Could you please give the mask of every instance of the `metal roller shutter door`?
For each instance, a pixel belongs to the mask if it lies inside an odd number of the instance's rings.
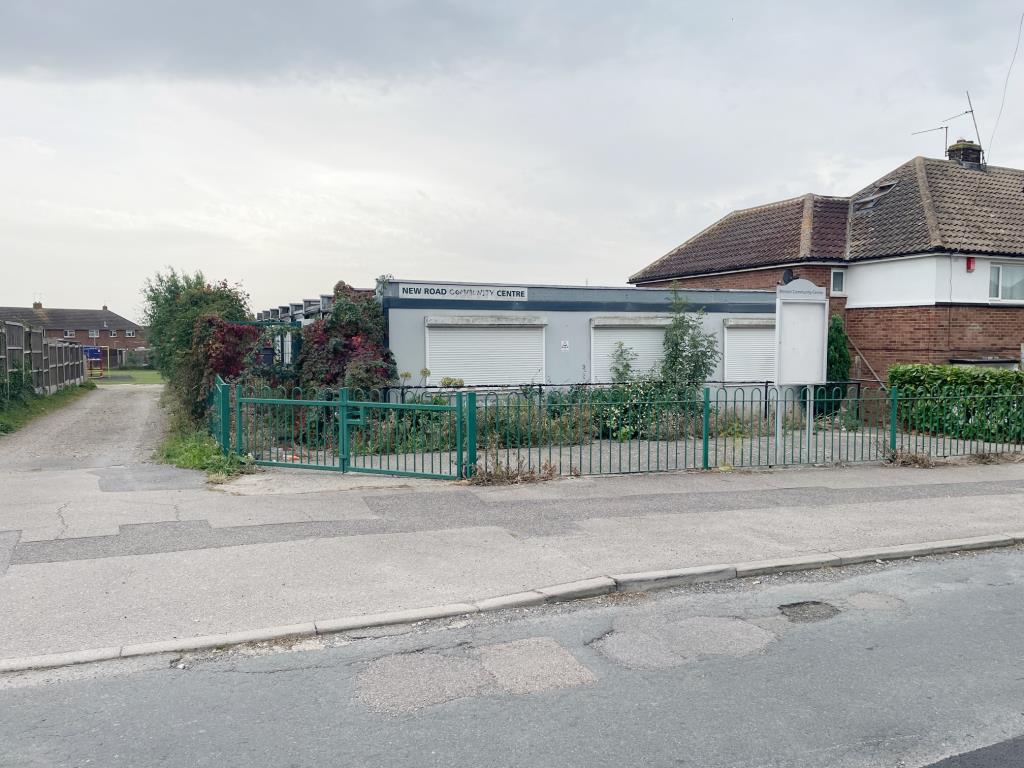
[[[773,380],[775,375],[775,331],[773,327],[758,326],[750,327],[725,327],[725,352],[724,369],[726,381],[740,382]]]
[[[431,372],[430,383],[438,384],[443,377],[461,378],[468,385],[540,383],[544,381],[544,327],[460,326],[427,327],[427,367]]]
[[[654,370],[660,363],[663,357],[664,326],[655,327],[592,327],[592,381],[596,383],[612,382],[611,366],[613,353],[617,342],[621,341],[637,355],[632,365],[633,373],[644,373]]]

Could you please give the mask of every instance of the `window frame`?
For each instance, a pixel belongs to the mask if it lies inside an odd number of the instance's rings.
[[[91,329],[87,331],[88,338],[92,339],[96,339],[100,338],[100,333],[99,329]]]
[[[128,338],[134,338],[136,334],[135,330],[133,329],[126,329],[125,332],[125,337]]]
[[[63,329],[63,338],[67,339],[70,338],[77,338],[77,330],[69,329]]]
[[[847,270],[844,268],[832,268],[830,271],[829,296],[846,296],[845,278]],[[835,289],[835,276],[837,273],[842,275],[842,287],[839,291]]]
[[[109,338],[117,338],[118,332],[116,329],[109,329],[108,332]]]
[[[1024,297],[1020,298],[1005,298],[1002,296],[1003,290],[1003,277],[1007,268],[1024,271],[1024,264],[1007,262],[991,262],[990,268],[988,298],[990,303],[1013,304],[1024,304]],[[996,291],[996,296],[992,295],[993,285],[995,285]],[[998,271],[998,278],[993,279]]]

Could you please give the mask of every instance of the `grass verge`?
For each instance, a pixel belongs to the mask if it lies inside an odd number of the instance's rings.
[[[27,394],[22,402],[12,403],[4,408],[0,409],[0,434],[13,432],[22,427],[35,418],[53,412],[73,402],[97,386],[92,382],[87,381],[81,384],[65,388],[51,395],[37,395],[33,393]]]

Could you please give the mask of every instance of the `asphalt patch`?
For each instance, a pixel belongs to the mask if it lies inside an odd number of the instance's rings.
[[[820,601],[801,601],[778,606],[779,611],[790,621],[796,623],[811,623],[829,620],[840,613],[839,609],[829,603]]]

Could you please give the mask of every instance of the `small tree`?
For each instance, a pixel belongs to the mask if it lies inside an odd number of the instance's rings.
[[[833,315],[830,320],[827,335],[826,380],[826,385],[817,389],[815,399],[815,412],[817,416],[830,415],[838,411],[847,392],[851,363],[851,358],[843,318],[839,315]]]
[[[833,315],[830,320],[827,339],[827,381],[832,382],[845,382],[849,379],[851,363],[848,341],[843,319],[840,315]]]
[[[170,268],[165,272],[159,272],[146,282],[143,289],[145,323],[149,326],[148,339],[154,355],[154,365],[168,379],[170,387],[189,414],[197,415],[197,404],[203,397],[202,385],[207,369],[204,350],[206,339],[196,337],[210,329],[206,319],[211,317],[234,323],[248,319],[248,297],[241,287],[224,281],[209,283],[200,271],[190,274]]]
[[[674,391],[699,386],[711,377],[719,358],[719,352],[714,334],[704,331],[703,322],[705,315],[703,310],[689,311],[687,302],[675,292],[672,298],[672,318],[665,332],[663,345],[664,355],[660,370],[660,379]]]
[[[169,379],[174,379],[176,366],[191,349],[197,321],[201,318],[212,315],[231,322],[248,320],[248,295],[237,285],[230,285],[225,281],[209,284],[200,270],[191,275],[171,268],[165,273],[159,272],[146,282],[143,289],[145,323],[149,327],[148,340],[153,350],[155,366]]]
[[[623,341],[620,340],[616,342],[611,355],[612,359],[610,370],[612,378],[612,382],[616,384],[623,384],[629,381],[632,375],[633,369],[633,364],[636,360],[638,356],[631,348],[625,345]]]

